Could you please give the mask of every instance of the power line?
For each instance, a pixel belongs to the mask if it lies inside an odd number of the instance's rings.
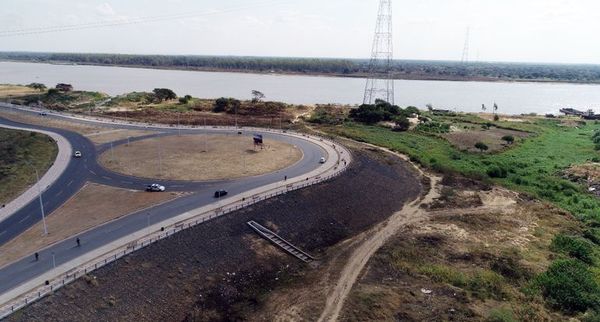
[[[282,1],[271,1],[236,7],[212,11],[192,12],[153,16],[135,18],[123,20],[124,19],[117,19],[75,24],[49,26],[18,29],[0,30],[0,37],[24,36],[25,35],[42,34],[58,32],[71,31],[109,27],[148,23],[182,19],[217,15],[246,10],[284,4],[292,1],[290,0]]]

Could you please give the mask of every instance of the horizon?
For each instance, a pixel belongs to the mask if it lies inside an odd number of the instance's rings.
[[[54,52],[44,51],[0,51],[0,54],[7,54],[11,53],[18,54],[65,54],[104,55],[142,56],[162,56],[167,57],[172,56],[179,57],[223,57],[240,58],[281,59],[309,59],[332,60],[341,60],[358,61],[369,60],[372,58],[334,57],[304,56],[272,56],[264,55],[260,56],[254,55],[239,55],[217,54],[173,54],[133,53],[103,52],[62,52],[58,51]],[[474,65],[479,64],[496,64],[519,65],[562,66],[596,66],[600,67],[600,63],[580,63],[558,62],[504,61],[470,61],[466,64]],[[422,62],[445,63],[454,63],[461,64],[460,60],[425,59],[394,58],[393,62]],[[91,62],[90,65],[97,65]],[[80,65],[85,63],[76,63]]]

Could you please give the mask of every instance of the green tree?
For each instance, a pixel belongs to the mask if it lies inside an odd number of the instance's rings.
[[[478,142],[475,144],[475,148],[479,150],[483,153],[484,152],[488,150],[490,148],[487,145],[481,142]]]
[[[44,91],[47,87],[44,84],[40,83],[32,83],[26,86],[40,91]]]
[[[177,99],[177,94],[176,96],[175,92],[170,89],[164,88],[154,88],[153,92],[158,102],[161,102],[165,100],[170,100]]]
[[[265,94],[257,90],[252,90],[252,92],[251,92],[253,97],[252,100],[253,103],[255,103],[259,102],[266,97]]]

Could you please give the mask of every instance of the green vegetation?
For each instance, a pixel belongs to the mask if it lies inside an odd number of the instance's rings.
[[[332,133],[391,149],[407,155],[415,162],[439,172],[450,174],[455,173],[475,179],[497,184],[551,203],[569,212],[581,220],[580,230],[556,235],[549,249],[557,254],[557,258],[544,273],[537,276],[532,284],[536,294],[542,295],[551,306],[568,314],[582,313],[591,310],[597,310],[600,303],[600,266],[597,259],[600,236],[600,198],[588,192],[587,187],[580,183],[571,181],[564,176],[564,171],[572,166],[600,159],[595,147],[600,141],[600,125],[595,122],[579,123],[577,127],[562,124],[560,119],[531,118],[523,122],[490,122],[468,114],[459,114],[455,116],[445,116],[426,114],[433,122],[445,122],[460,128],[471,129],[496,127],[530,132],[530,137],[519,139],[519,144],[512,144],[514,137],[503,136],[502,140],[510,145],[509,149],[493,153],[473,153],[455,148],[441,135],[417,128],[411,131],[398,133],[383,127],[347,122],[340,126],[326,128]],[[527,271],[519,270],[516,262],[497,261],[491,265],[492,272],[483,270],[468,275],[450,266],[424,265],[420,272],[437,281],[445,282],[468,290],[480,298],[492,297],[503,292],[495,286],[503,285],[502,278],[519,281],[532,280]],[[500,311],[490,315],[490,320],[510,320],[510,315],[503,319]],[[474,145],[483,152],[487,146],[482,141]]]
[[[593,264],[595,257],[593,245],[588,241],[582,238],[573,236],[569,236],[564,234],[556,235],[552,242],[551,246],[551,250],[558,253],[562,253],[574,258],[582,261],[588,264]]]
[[[537,277],[537,283],[541,289],[543,294],[549,301],[554,306],[568,313],[584,312],[589,309],[600,308],[600,287],[593,274],[585,264],[577,260],[571,259],[564,259],[553,262],[546,272]]]
[[[41,62],[60,62],[84,64],[134,66],[200,70],[232,70],[237,71],[295,73],[310,74],[363,75],[368,71],[369,60],[363,59],[290,58],[266,57],[175,56],[159,55],[137,55],[103,54],[4,52],[0,54],[0,59],[9,60]],[[586,65],[553,65],[514,63],[482,63],[472,62],[467,65],[458,62],[397,60],[393,62],[393,77],[410,79],[489,80],[528,80],[574,82],[600,82],[600,66]]]
[[[44,135],[30,132],[0,129],[0,205],[4,204],[8,202],[18,195],[31,184],[35,183],[35,174],[34,169],[38,170],[41,177],[56,158],[57,150],[56,144],[48,137]]]

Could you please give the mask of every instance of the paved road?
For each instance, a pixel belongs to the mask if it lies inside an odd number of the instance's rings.
[[[174,200],[151,209],[138,212],[109,223],[59,243],[39,252],[41,258],[37,263],[31,256],[0,269],[0,293],[7,291],[30,279],[51,269],[55,262],[57,266],[145,227],[191,210],[214,202],[212,195],[216,189],[227,189],[231,196],[282,180],[284,176],[292,177],[301,176],[319,167],[319,159],[325,152],[316,144],[300,139],[277,133],[263,132],[264,137],[283,141],[295,145],[303,151],[304,155],[303,159],[292,166],[274,173],[235,180],[205,182],[163,181],[152,180],[166,186],[168,190],[193,191],[191,195]],[[149,180],[118,174],[107,170],[98,165],[96,157],[110,145],[104,145],[97,148],[84,136],[67,130],[21,124],[0,118],[0,123],[15,126],[33,127],[61,134],[71,143],[74,149],[82,152],[83,158],[71,160],[64,174],[43,193],[45,211],[49,214],[59,207],[83,186],[86,181],[90,181],[125,188],[144,189]],[[36,199],[9,218],[0,223],[0,244],[4,243],[41,220],[39,204]],[[215,133],[216,129],[181,129],[181,134]],[[180,130],[159,128],[155,129],[147,128],[158,133],[151,136],[164,135],[175,135]],[[113,124],[108,126],[115,128],[132,128],[126,125]],[[82,240],[82,247],[76,247],[75,237]],[[113,145],[124,144],[126,140],[113,142]],[[230,135],[238,135],[230,130]],[[251,136],[254,132],[243,135]]]

